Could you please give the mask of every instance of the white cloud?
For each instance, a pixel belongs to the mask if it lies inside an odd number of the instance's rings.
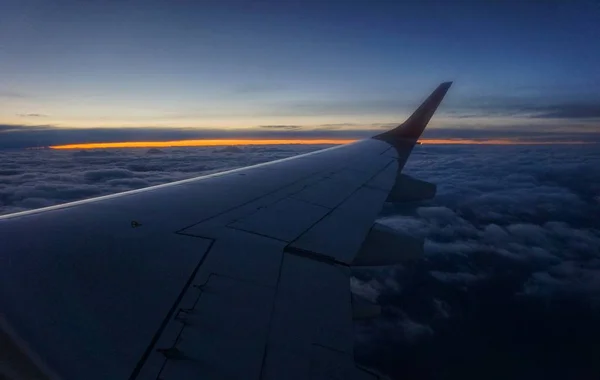
[[[361,272],[354,274],[376,291],[385,317],[361,324],[361,345],[359,349],[362,360],[375,362],[386,352],[412,352],[427,343],[427,352],[419,351],[422,363],[432,363],[448,344],[441,332],[454,331],[467,342],[477,341],[482,331],[488,335],[490,352],[485,348],[475,351],[466,344],[454,341],[451,346],[474,355],[497,355],[494,344],[502,344],[502,335],[484,329],[502,323],[513,323],[518,330],[520,321],[537,319],[542,326],[552,326],[556,330],[555,345],[546,345],[544,349],[559,352],[566,343],[559,338],[568,335],[567,327],[552,325],[552,310],[559,310],[566,296],[573,305],[586,305],[581,310],[600,310],[600,205],[597,198],[600,187],[600,155],[595,147],[485,147],[419,146],[406,166],[406,173],[438,185],[437,197],[412,208],[402,205],[387,205],[379,223],[405,233],[425,239],[425,256],[417,264],[393,275],[396,291],[385,284],[390,278],[373,272]],[[533,332],[514,339],[532,347],[540,343],[539,335]],[[416,368],[407,363],[388,367],[404,374]],[[565,325],[580,323],[575,312]],[[390,316],[390,310],[400,308],[402,313]],[[595,321],[600,315],[581,316]],[[406,331],[432,332],[413,335]],[[528,359],[537,360],[534,351]],[[590,330],[589,326],[582,325],[580,330]],[[411,321],[419,325],[411,329]]]
[[[274,147],[229,147],[224,149],[204,148],[173,148],[160,150],[132,149],[64,151],[47,150],[0,150],[0,214],[3,214],[41,207],[165,183],[232,168],[254,164],[323,148],[317,145],[285,145]]]

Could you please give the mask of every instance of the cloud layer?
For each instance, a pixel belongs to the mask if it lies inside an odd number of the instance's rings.
[[[600,351],[600,329],[595,321],[600,319],[600,173],[600,155],[595,147],[479,147],[422,146],[415,152],[406,169],[412,175],[438,184],[438,196],[428,203],[408,205],[388,205],[379,223],[425,239],[425,257],[414,265],[380,270],[356,271],[353,286],[358,292],[366,292],[384,306],[382,318],[361,324],[357,352],[361,360],[399,378],[439,379],[444,378],[555,378],[559,377],[586,378],[591,373],[598,373],[600,366],[591,353]]]
[[[0,151],[0,214],[9,213],[144,187],[155,185],[237,167],[250,165],[323,148],[323,145],[289,145],[285,146],[223,147],[152,149],[127,149],[64,151],[46,150],[16,150]]]

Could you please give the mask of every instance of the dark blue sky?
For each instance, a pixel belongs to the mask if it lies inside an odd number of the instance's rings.
[[[0,125],[79,127],[251,128],[262,125],[299,125],[308,130],[338,125],[337,129],[366,129],[400,121],[439,81],[456,81],[436,120],[433,128],[533,128],[540,130],[598,131],[600,112],[600,6],[598,1],[310,1],[86,1],[2,0],[0,10]]]

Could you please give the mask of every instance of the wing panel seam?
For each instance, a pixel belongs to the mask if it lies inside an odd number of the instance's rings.
[[[159,339],[171,319],[171,318],[177,309],[177,307],[190,287],[200,268],[209,254],[215,242],[215,239],[209,238],[202,238],[205,239],[210,240],[209,246],[207,248],[204,255],[200,260],[192,272],[189,278],[166,315],[158,329],[155,333],[146,349],[130,375],[128,380],[132,380],[136,379]],[[189,235],[187,235],[193,237],[195,236]]]
[[[362,184],[353,191],[346,197],[335,207],[331,209],[317,221],[311,225],[305,230],[296,238],[289,243],[286,249],[289,247],[299,239],[306,233],[323,220],[330,215],[342,205],[351,197],[355,194],[361,189],[366,187],[366,184],[382,172],[390,165],[394,162],[392,161],[378,171],[377,171]]]

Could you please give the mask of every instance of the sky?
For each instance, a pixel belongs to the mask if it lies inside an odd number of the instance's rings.
[[[535,138],[545,140],[598,140],[600,113],[600,49],[594,48],[600,38],[600,3],[596,1],[418,1],[209,1],[85,1],[1,0],[0,9],[0,147],[42,146],[60,143],[230,137],[289,138],[359,138],[401,122],[441,81],[454,80],[454,85],[432,123],[432,137],[450,136],[471,131],[480,138]]]

